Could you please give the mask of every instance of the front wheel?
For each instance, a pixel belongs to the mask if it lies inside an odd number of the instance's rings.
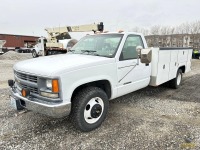
[[[170,87],[176,89],[180,87],[182,80],[182,70],[180,69],[178,69],[177,73],[176,78],[175,78],[170,81]]]
[[[105,92],[101,89],[97,87],[88,87],[77,93],[77,94],[73,100],[72,103],[72,109],[70,118],[75,127],[80,130],[86,132],[93,130],[100,126],[105,119],[108,111],[109,103],[108,98]]]
[[[38,55],[36,51],[34,49],[32,53],[33,58],[39,57],[38,56]]]

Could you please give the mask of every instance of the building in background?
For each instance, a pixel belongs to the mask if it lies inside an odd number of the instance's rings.
[[[174,34],[170,35],[151,35],[145,36],[147,43],[149,47],[193,47],[193,49],[195,49],[200,50],[200,34]]]
[[[40,37],[32,36],[20,35],[4,34],[0,34],[0,40],[5,40],[6,42],[6,43],[3,48],[5,49],[9,49],[24,48],[31,48],[34,44],[35,46],[37,39]]]

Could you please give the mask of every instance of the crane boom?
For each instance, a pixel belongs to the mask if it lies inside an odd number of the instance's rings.
[[[69,34],[69,32],[86,32],[93,31],[95,33],[97,31],[103,32],[104,28],[103,22],[101,22],[97,24],[77,25],[79,26],[68,26],[60,27],[48,28],[44,29],[47,31],[48,35],[48,43],[47,43],[49,46],[52,45],[51,43],[57,43],[58,38],[59,36],[63,38],[64,39],[69,39],[71,38]],[[54,45],[56,44],[53,44]]]
[[[104,27],[103,22],[102,22],[98,24],[79,25],[77,26],[68,26],[60,27],[48,28],[44,29],[49,33],[57,33],[72,32],[82,32],[95,31],[93,32],[99,31],[103,31]]]

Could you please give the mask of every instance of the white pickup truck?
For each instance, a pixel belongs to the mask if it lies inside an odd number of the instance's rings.
[[[188,48],[148,48],[144,37],[142,34],[130,32],[122,32],[120,33],[107,33],[92,35],[88,35],[83,38],[73,47],[69,53],[60,55],[44,57],[22,61],[14,65],[14,80],[9,80],[8,83],[11,88],[11,105],[18,110],[26,108],[26,109],[54,117],[61,117],[69,115],[76,128],[82,131],[90,131],[100,126],[106,117],[109,106],[109,100],[113,99],[151,85],[152,86],[157,86],[169,81],[172,88],[178,88],[181,84],[182,74],[190,71],[192,53],[192,49]]]

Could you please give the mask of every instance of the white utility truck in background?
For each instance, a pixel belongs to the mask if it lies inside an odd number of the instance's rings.
[[[191,65],[192,49],[188,48],[148,48],[144,37],[141,33],[127,32],[117,32],[112,33],[106,33],[84,36],[67,54],[61,55],[57,55],[35,59],[25,60],[14,65],[14,80],[9,80],[8,83],[11,88],[10,98],[11,100],[11,105],[18,110],[25,108],[32,111],[48,115],[54,117],[62,117],[70,114],[72,122],[79,130],[87,132],[99,127],[106,117],[109,106],[109,100],[114,99],[121,96],[138,90],[148,86],[157,86],[164,83],[169,82],[172,88],[178,88],[181,84],[183,73],[187,73],[190,69]]]
[[[2,51],[3,47],[6,42],[5,40],[0,40],[0,55],[1,55],[5,52]]]
[[[72,39],[69,33],[72,32],[94,32],[98,31],[102,32],[104,28],[103,22],[98,23],[100,24],[91,24],[75,26],[68,26],[51,28],[47,28],[44,30],[46,30],[48,34],[48,38],[47,39],[44,37],[40,37],[37,42],[37,43],[32,50],[32,54],[33,58],[40,56],[45,56],[50,55],[63,53],[67,53],[68,50],[76,44],[78,40],[76,39]]]

